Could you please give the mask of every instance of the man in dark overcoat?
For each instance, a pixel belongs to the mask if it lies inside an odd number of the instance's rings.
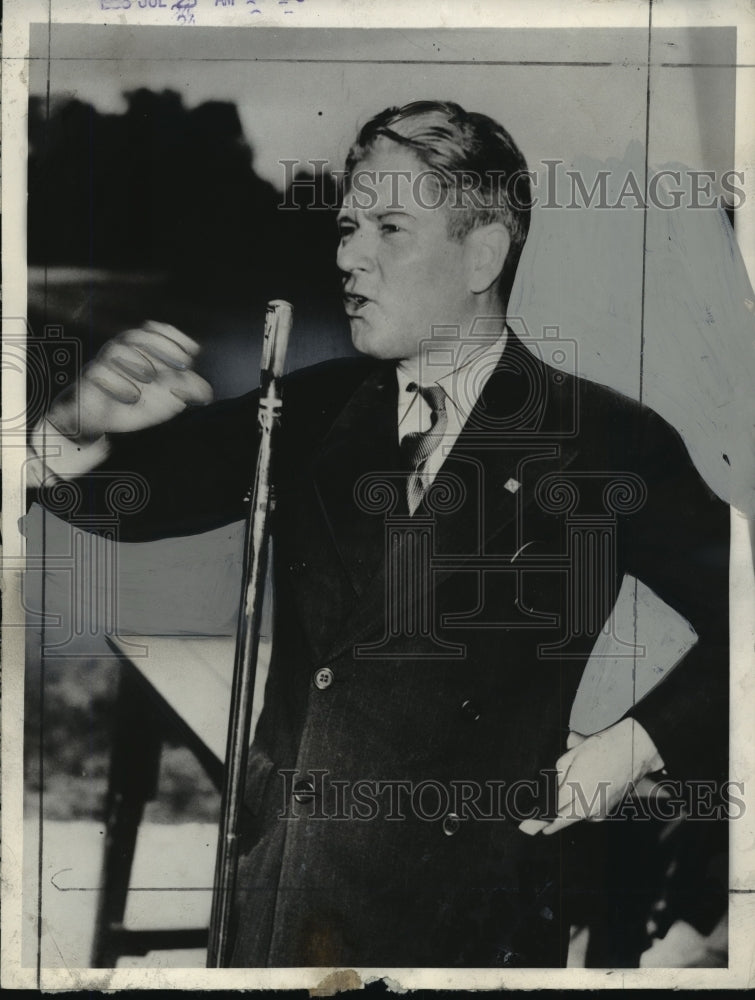
[[[363,357],[327,362],[286,377],[282,423],[275,456],[274,639],[263,709],[249,756],[234,925],[233,964],[241,966],[560,966],[566,960],[571,858],[585,824],[618,806],[628,786],[661,769],[678,781],[719,779],[726,773],[728,509],[699,478],[677,433],[651,410],[542,360],[505,322],[506,305],[530,220],[526,161],[500,124],[446,102],[419,102],[379,114],[364,126],[347,159],[337,261],[354,344]],[[138,470],[150,487],[144,507],[122,521],[121,538],[134,540],[195,532],[245,517],[256,423],[257,393],[207,406],[210,388],[190,367],[197,346],[173,327],[153,322],[113,340],[49,414],[49,433],[69,439],[77,450],[71,477],[99,465],[84,493],[92,510],[102,503],[109,471]],[[688,621],[696,639],[675,670],[611,726],[585,739],[569,732],[570,711],[588,657],[627,579],[634,578]]]

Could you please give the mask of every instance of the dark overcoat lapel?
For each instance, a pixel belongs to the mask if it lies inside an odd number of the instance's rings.
[[[360,599],[369,588],[382,552],[381,522],[358,498],[360,487],[383,477],[387,480],[395,476],[399,463],[397,420],[397,385],[393,367],[382,365],[362,383],[348,402],[326,436],[314,460],[313,475],[321,515],[324,519],[341,566],[350,581],[356,599]]]
[[[561,440],[562,392],[551,371],[509,332],[506,348],[447,458],[425,503],[409,521],[405,498],[405,475],[399,466],[396,375],[392,367],[381,366],[357,390],[331,428],[313,462],[315,485],[322,515],[332,539],[338,561],[354,590],[350,608],[344,608],[332,641],[316,643],[317,662],[326,663],[384,626],[387,580],[390,564],[386,554],[387,522],[409,526],[416,520],[432,519],[435,566],[427,581],[432,590],[440,586],[468,559],[474,559],[501,547],[499,537],[508,529],[505,548],[513,559],[522,542],[521,528],[526,509],[534,501],[534,468],[564,468],[573,461],[577,448]],[[519,481],[525,464],[531,467],[525,483]],[[393,564],[401,563],[401,552],[393,554]],[[402,545],[406,545],[412,531],[404,532]]]

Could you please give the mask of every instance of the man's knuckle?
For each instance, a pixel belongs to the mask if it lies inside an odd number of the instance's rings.
[[[98,352],[96,356],[96,360],[106,361],[112,357],[121,347],[122,342],[112,339],[105,343],[101,349]]]

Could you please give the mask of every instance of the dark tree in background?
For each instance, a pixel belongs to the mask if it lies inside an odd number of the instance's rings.
[[[334,182],[327,173],[318,187],[326,194],[319,205],[297,193],[299,209],[280,210],[284,194],[254,172],[252,149],[245,138],[235,104],[211,100],[188,110],[177,92],[141,89],[124,94],[128,106],[124,114],[101,114],[93,106],[73,98],[31,98],[29,123],[28,256],[30,267],[30,319],[35,336],[47,324],[61,324],[82,342],[84,360],[120,329],[152,317],[174,323],[202,342],[217,341],[208,368],[223,375],[219,355],[224,352],[226,371],[234,367],[234,344],[259,339],[265,302],[278,296],[294,302],[297,318],[296,366],[350,351],[334,262],[336,245]]]
[[[280,195],[252,171],[252,151],[244,140],[236,107],[227,103],[209,102],[187,111],[179,94],[168,90],[158,94],[142,89],[125,94],[128,107],[123,115],[105,115],[76,99],[54,104],[48,119],[43,99],[32,98],[30,124],[29,209],[29,259],[32,264],[63,264],[94,268],[158,271],[213,280],[230,267],[237,269],[258,263],[261,254],[248,238],[252,228],[271,229]]]

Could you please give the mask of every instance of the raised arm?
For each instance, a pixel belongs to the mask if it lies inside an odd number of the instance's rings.
[[[36,457],[30,464],[29,483],[41,503],[58,515],[75,516],[79,525],[97,531],[101,515],[112,514],[114,491],[125,489],[134,491],[134,503],[118,509],[119,538],[128,541],[192,533],[244,517],[244,494],[251,479],[256,452],[255,394],[207,407],[213,397],[211,386],[192,369],[200,346],[173,326],[150,321],[109,341],[70,387],[55,399],[43,424],[33,430],[31,441]],[[58,501],[61,479],[75,499],[63,507]]]

